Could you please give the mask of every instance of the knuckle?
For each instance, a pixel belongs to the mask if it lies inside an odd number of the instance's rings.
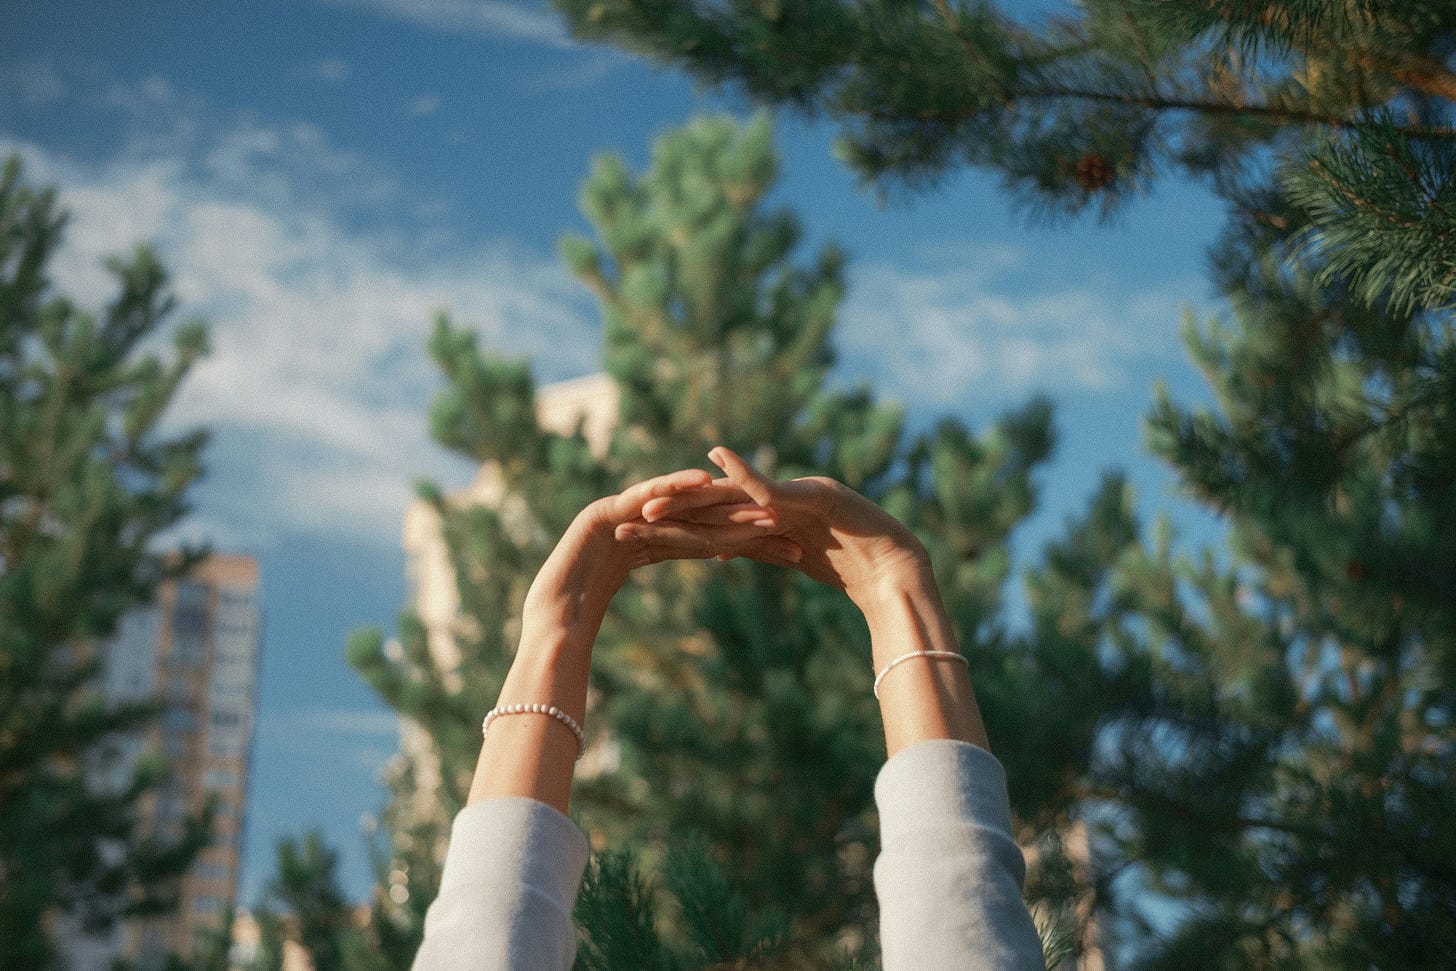
[[[579,518],[592,525],[602,525],[610,523],[613,518],[612,514],[613,502],[616,496],[610,496],[597,499],[587,504],[579,514]]]

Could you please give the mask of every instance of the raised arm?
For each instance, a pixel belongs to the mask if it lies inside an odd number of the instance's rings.
[[[791,540],[803,553],[796,567],[812,577],[844,591],[863,610],[871,635],[874,668],[889,757],[875,785],[881,820],[882,852],[875,865],[884,971],[1022,971],[1045,968],[1039,938],[1020,895],[1025,863],[1013,839],[1004,773],[991,754],[969,676],[933,578],[925,549],[911,531],[869,500],[836,481],[819,477],[777,482],[764,477],[727,448],[718,447],[709,456],[727,475],[709,487],[648,502],[642,512],[647,524],[628,524],[617,531],[659,543],[690,543],[694,505],[729,501],[735,493],[774,513],[773,535]],[[737,552],[770,562],[783,562],[759,539]]]
[[[439,895],[427,914],[424,940],[413,967],[421,971],[568,971],[575,957],[575,935],[569,916],[588,856],[587,841],[566,815],[574,765],[582,749],[577,731],[584,720],[592,648],[611,599],[634,567],[667,559],[702,557],[753,539],[760,556],[777,550],[783,563],[798,553],[789,539],[765,536],[770,517],[750,504],[732,504],[716,511],[720,522],[698,526],[699,544],[666,546],[615,534],[616,527],[639,518],[644,503],[708,485],[708,472],[687,470],[653,479],[591,504],[572,523],[535,579],[525,601],[520,644],[484,738],[467,805],[454,822]]]
[[[709,521],[717,515],[715,505],[736,494],[774,512],[775,524],[768,533],[792,540],[803,553],[796,567],[815,579],[845,592],[862,609],[870,630],[875,672],[895,664],[878,686],[889,756],[920,741],[954,739],[989,748],[965,664],[954,659],[961,656],[936,586],[925,549],[910,530],[870,500],[832,479],[817,476],[778,483],[760,474],[729,449],[719,446],[709,456],[727,475],[710,488],[687,491],[647,502],[641,512],[648,525],[630,523],[618,528],[618,536],[642,537],[657,544],[690,544],[695,505],[703,504]]]

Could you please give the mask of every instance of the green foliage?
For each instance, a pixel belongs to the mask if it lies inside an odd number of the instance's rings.
[[[310,831],[300,840],[286,836],[277,843],[274,875],[268,885],[266,899],[257,906],[255,915],[260,931],[260,949],[247,971],[280,971],[284,964],[285,942],[293,942],[308,953],[314,971],[379,971],[410,966],[418,940],[406,956],[397,946],[398,923],[391,915],[381,922],[381,913],[377,908],[367,926],[359,921],[358,909],[345,898],[337,879],[337,852],[327,845],[318,831]]]
[[[657,140],[651,170],[635,181],[617,157],[598,158],[581,192],[581,206],[601,240],[599,248],[584,239],[567,237],[562,251],[603,305],[605,368],[623,390],[615,451],[640,474],[650,474],[647,462],[676,456],[679,464],[701,462],[700,443],[721,442],[733,446],[762,444],[789,425],[817,393],[832,356],[826,340],[843,290],[841,254],[829,246],[805,269],[788,263],[801,231],[790,214],[756,211],[777,173],[768,118],[760,115],[740,131],[727,119],[699,119]],[[649,442],[639,447],[626,439],[630,436]]]
[[[1237,324],[1189,331],[1189,346],[1219,396],[1219,413],[1191,413],[1164,400],[1149,418],[1152,448],[1177,467],[1191,491],[1229,515],[1236,566],[1229,570],[1160,556],[1131,564],[1122,585],[1142,629],[1127,639],[1153,663],[1167,666],[1170,691],[1163,706],[1125,724],[1106,770],[1140,835],[1122,851],[1149,867],[1161,892],[1190,902],[1196,915],[1146,965],[1171,968],[1216,958],[1225,966],[1412,967],[1438,963],[1456,941],[1456,845],[1435,822],[1456,811],[1452,785],[1456,570],[1451,498],[1456,492],[1453,336],[1448,322],[1368,306],[1358,297],[1264,262],[1231,297]]]
[[[1421,308],[1450,309],[1456,292],[1456,154],[1448,145],[1432,146],[1400,137],[1397,124],[1387,116],[1380,123],[1345,139],[1327,138],[1317,144],[1306,166],[1288,171],[1285,182],[1291,204],[1306,212],[1311,224],[1304,236],[1304,259],[1320,267],[1319,282],[1328,286],[1346,280],[1353,293],[1371,307],[1388,303],[1391,314],[1403,316]]]
[[[279,915],[270,908],[264,906],[257,909],[254,915],[259,931],[259,946],[253,960],[248,966],[247,971],[282,971],[284,960],[284,948],[286,937],[286,930]]]
[[[12,157],[0,173],[0,967],[49,967],[55,953],[46,929],[61,916],[90,931],[104,930],[122,917],[164,913],[176,906],[177,880],[209,837],[206,817],[190,819],[178,833],[148,834],[138,830],[139,803],[166,778],[160,757],[140,760],[127,779],[106,787],[85,776],[115,760],[114,743],[122,734],[143,731],[159,714],[155,704],[107,705],[92,688],[102,664],[99,647],[127,610],[149,603],[161,579],[183,574],[201,554],[195,549],[167,559],[151,551],[156,537],[187,513],[186,491],[200,473],[201,432],[162,436],[157,427],[180,383],[206,348],[205,331],[196,321],[173,328],[171,360],[145,350],[165,332],[174,307],[162,266],[145,248],[108,264],[117,279],[117,296],[98,315],[84,311],[53,289],[47,272],[66,224],[53,189],[35,190],[23,181],[19,160]]]
[[[343,968],[348,929],[353,923],[348,902],[337,886],[337,854],[325,845],[320,833],[311,830],[300,842],[286,837],[277,844],[276,874],[269,888],[270,896],[285,907],[297,924],[299,941],[307,950],[317,971],[339,971]]]
[[[1450,112],[1456,81],[1447,59],[1456,31],[1456,10],[1449,3],[1295,0],[1183,3],[1164,0],[1089,0],[1054,14],[1028,18],[1012,4],[948,0],[911,4],[890,0],[704,4],[683,0],[554,0],[577,37],[611,43],[684,70],[708,85],[742,90],[756,103],[789,107],[840,124],[839,154],[865,181],[882,189],[928,186],[965,164],[989,169],[1033,209],[1051,214],[1094,210],[1105,216],[1171,173],[1204,180],[1235,205],[1235,226],[1287,217],[1265,207],[1272,172],[1281,170],[1314,219],[1307,244],[1332,258],[1329,273],[1348,274],[1373,296],[1388,288],[1399,306],[1446,304],[1450,295],[1449,181],[1456,136]]]
[[[588,929],[580,942],[576,966],[577,971],[611,971],[616,968],[635,967],[650,971],[670,971],[678,965],[655,930],[656,916],[655,901],[626,851],[610,851],[593,856],[583,880],[575,910],[578,920]]]
[[[788,930],[785,915],[772,906],[754,913],[727,873],[700,839],[680,842],[661,865],[686,941],[680,946],[658,930],[657,902],[628,850],[607,851],[594,856],[584,878],[574,914],[582,932],[575,971],[615,971],[622,968],[669,970],[711,967],[768,967],[784,949]]]
[[[842,125],[841,154],[867,181],[921,185],[964,163],[991,168],[1040,205],[1064,211],[1099,205],[1105,212],[1170,169],[1233,178],[1246,158],[1268,145],[1286,145],[1311,126],[1361,131],[1371,108],[1433,93],[1449,98],[1453,79],[1440,54],[1453,26],[1449,6],[1406,3],[1350,4],[1336,0],[1203,4],[1129,0],[1094,0],[1033,24],[988,2],[906,4],[892,0],[706,5],[680,0],[556,0],[578,37],[609,42],[686,71],[710,85],[740,87],[755,101],[828,116]],[[1420,117],[1401,130],[1426,140],[1448,137],[1439,122]]]

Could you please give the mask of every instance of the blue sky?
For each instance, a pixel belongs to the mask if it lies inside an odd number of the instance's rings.
[[[0,154],[21,153],[32,179],[58,183],[74,218],[54,275],[64,290],[94,306],[110,292],[100,259],[146,240],[162,252],[185,310],[211,321],[214,351],[181,393],[172,421],[213,427],[208,473],[187,532],[261,559],[266,639],[242,899],[259,894],[277,836],[320,825],[342,851],[347,889],[362,896],[369,883],[358,821],[383,803],[377,773],[396,745],[393,718],[341,659],[349,630],[392,623],[406,593],[400,517],[417,477],[464,485],[472,471],[429,443],[424,414],[437,383],[422,345],[433,312],[446,307],[493,349],[529,356],[541,381],[591,372],[599,351],[599,316],[554,254],[562,232],[588,230],[575,202],[592,154],[617,151],[640,170],[654,136],[703,110],[744,114],[745,107],[612,51],[572,43],[545,5],[485,0],[324,0],[57,4],[0,0]],[[1039,390],[1055,397],[1062,443],[1042,482],[1043,508],[1016,539],[1024,552],[1052,537],[1111,465],[1129,470],[1144,514],[1169,511],[1193,542],[1217,537],[1209,520],[1175,497],[1171,477],[1142,453],[1140,421],[1159,378],[1185,403],[1208,399],[1178,337],[1184,313],[1215,310],[1202,253],[1222,222],[1221,206],[1199,188],[1167,184],[1112,224],[1032,225],[986,172],[956,172],[932,193],[883,205],[831,157],[833,128],[786,116],[777,120],[784,175],[770,203],[793,207],[806,227],[806,252],[833,238],[851,255],[835,381],[864,381],[907,405],[917,425],[950,413],[978,426]]]

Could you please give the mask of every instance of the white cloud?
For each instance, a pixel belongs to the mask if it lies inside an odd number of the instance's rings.
[[[269,732],[285,735],[298,735],[306,737],[322,734],[354,736],[382,736],[395,737],[399,730],[399,720],[395,712],[338,708],[321,708],[262,715],[259,727],[266,727]]]
[[[630,57],[614,49],[592,48],[589,55],[579,58],[574,66],[555,65],[548,68],[544,66],[534,73],[523,77],[523,89],[535,92],[548,92],[577,90],[594,86],[618,69],[633,63]]]
[[[460,481],[469,470],[429,440],[425,410],[441,383],[423,345],[434,316],[441,307],[478,332],[483,346],[539,360],[544,380],[593,370],[599,356],[599,328],[583,294],[551,255],[524,252],[504,241],[411,249],[419,236],[399,226],[366,232],[346,227],[334,209],[359,199],[387,199],[398,193],[391,179],[332,147],[321,131],[304,125],[272,126],[246,119],[216,132],[194,124],[182,138],[151,138],[124,148],[111,160],[94,166],[0,135],[0,156],[17,150],[26,158],[30,180],[60,184],[62,205],[72,211],[65,248],[52,266],[58,286],[86,306],[101,306],[114,291],[101,260],[145,241],[157,246],[185,313],[208,319],[213,350],[184,384],[169,417],[177,427],[209,426],[215,429],[195,518],[182,533],[209,536],[220,545],[259,548],[286,532],[345,536],[380,546],[397,547],[402,513],[418,477]],[[139,96],[164,98],[170,89],[161,80]],[[349,186],[344,195],[315,195],[333,184]]]
[[[153,74],[137,82],[113,81],[106,86],[101,99],[104,104],[123,109],[136,116],[147,116],[158,110],[176,106],[182,97],[164,76]]]
[[[920,266],[874,265],[855,271],[836,340],[848,370],[872,376],[899,399],[940,409],[1037,391],[1106,393],[1126,387],[1139,366],[1165,359],[1176,344],[1166,336],[1176,332],[1189,296],[1197,287],[1120,292],[1086,280],[1055,289],[1006,285],[1008,277],[1029,268],[1030,257],[1013,247],[999,247],[973,251],[959,250],[920,253]]]
[[[431,94],[425,94],[417,97],[411,101],[409,107],[410,113],[419,116],[425,116],[433,114],[440,108],[441,100],[438,96]]]
[[[549,10],[501,0],[328,0],[331,4],[366,9],[407,21],[426,28],[455,33],[510,37],[558,47],[576,46],[567,33],[560,17]]]
[[[321,708],[278,712],[264,712],[259,715],[257,726],[258,745],[276,755],[285,752],[312,760],[325,759],[336,765],[343,762],[356,769],[363,769],[376,779],[396,753],[399,725],[398,715],[390,711],[337,708]]]
[[[329,83],[337,83],[348,79],[352,74],[352,67],[341,58],[331,57],[322,59],[313,65],[311,72],[316,79]]]

